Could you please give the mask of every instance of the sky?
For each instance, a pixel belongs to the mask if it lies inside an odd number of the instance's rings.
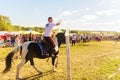
[[[57,28],[62,28],[66,29],[67,28],[75,30],[88,30],[107,31],[120,31],[120,0],[74,0],[76,1],[72,0],[0,0],[0,15],[4,15],[9,17],[12,22],[12,24],[16,25],[29,26],[40,26],[45,27],[43,26],[47,23],[47,19],[49,16],[53,17],[54,21],[54,22],[58,22],[61,18],[62,20],[62,22],[60,26],[56,27]]]

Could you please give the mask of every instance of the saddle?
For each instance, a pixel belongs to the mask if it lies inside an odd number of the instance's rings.
[[[38,43],[40,49],[42,53],[40,54],[45,55],[49,55],[49,54],[46,48],[40,43]]]
[[[38,43],[39,46],[42,52],[42,55],[49,55],[50,53],[50,45],[47,43],[48,42],[43,39],[40,43]]]

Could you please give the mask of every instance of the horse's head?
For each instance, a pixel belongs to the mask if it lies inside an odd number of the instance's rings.
[[[57,38],[58,46],[59,48],[62,43],[65,43],[65,32],[59,32],[61,33],[57,33],[56,38]]]
[[[65,43],[65,33],[63,32],[59,32],[61,33],[57,33],[56,37],[54,38],[55,48],[55,55],[57,55],[59,51],[59,48],[62,43]]]

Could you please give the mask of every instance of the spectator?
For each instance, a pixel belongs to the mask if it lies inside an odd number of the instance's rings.
[[[83,43],[86,42],[86,37],[85,33],[82,37],[83,41]]]
[[[16,46],[14,45],[15,41],[15,37],[13,36],[11,36],[11,43],[12,47]]]
[[[76,41],[76,35],[73,35],[72,38],[72,45],[75,45]]]
[[[15,37],[15,46],[19,46],[20,45],[19,41],[20,42],[19,36],[17,34]]]

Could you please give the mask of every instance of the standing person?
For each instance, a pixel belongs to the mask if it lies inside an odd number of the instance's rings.
[[[75,45],[76,41],[76,35],[73,35],[72,38],[72,45]]]
[[[83,43],[86,42],[86,37],[85,33],[82,37],[83,41]]]
[[[30,31],[29,37],[29,41],[32,41],[32,35]]]
[[[20,42],[20,37],[21,36],[17,35],[15,37],[15,47],[17,47],[17,48],[21,45]],[[16,59],[18,59],[18,54],[16,54]]]
[[[15,42],[15,36],[11,36],[11,44],[13,48],[15,45],[14,46]]]
[[[17,34],[15,37],[15,45],[16,47],[19,46],[19,36]]]
[[[49,51],[50,56],[49,54],[50,57],[52,53],[53,53],[55,45],[55,44],[51,36],[52,31],[54,26],[56,26],[60,25],[60,21],[57,23],[53,23],[53,18],[51,17],[48,18],[48,23],[45,25],[45,29],[44,38],[48,44],[49,45],[50,53]]]

